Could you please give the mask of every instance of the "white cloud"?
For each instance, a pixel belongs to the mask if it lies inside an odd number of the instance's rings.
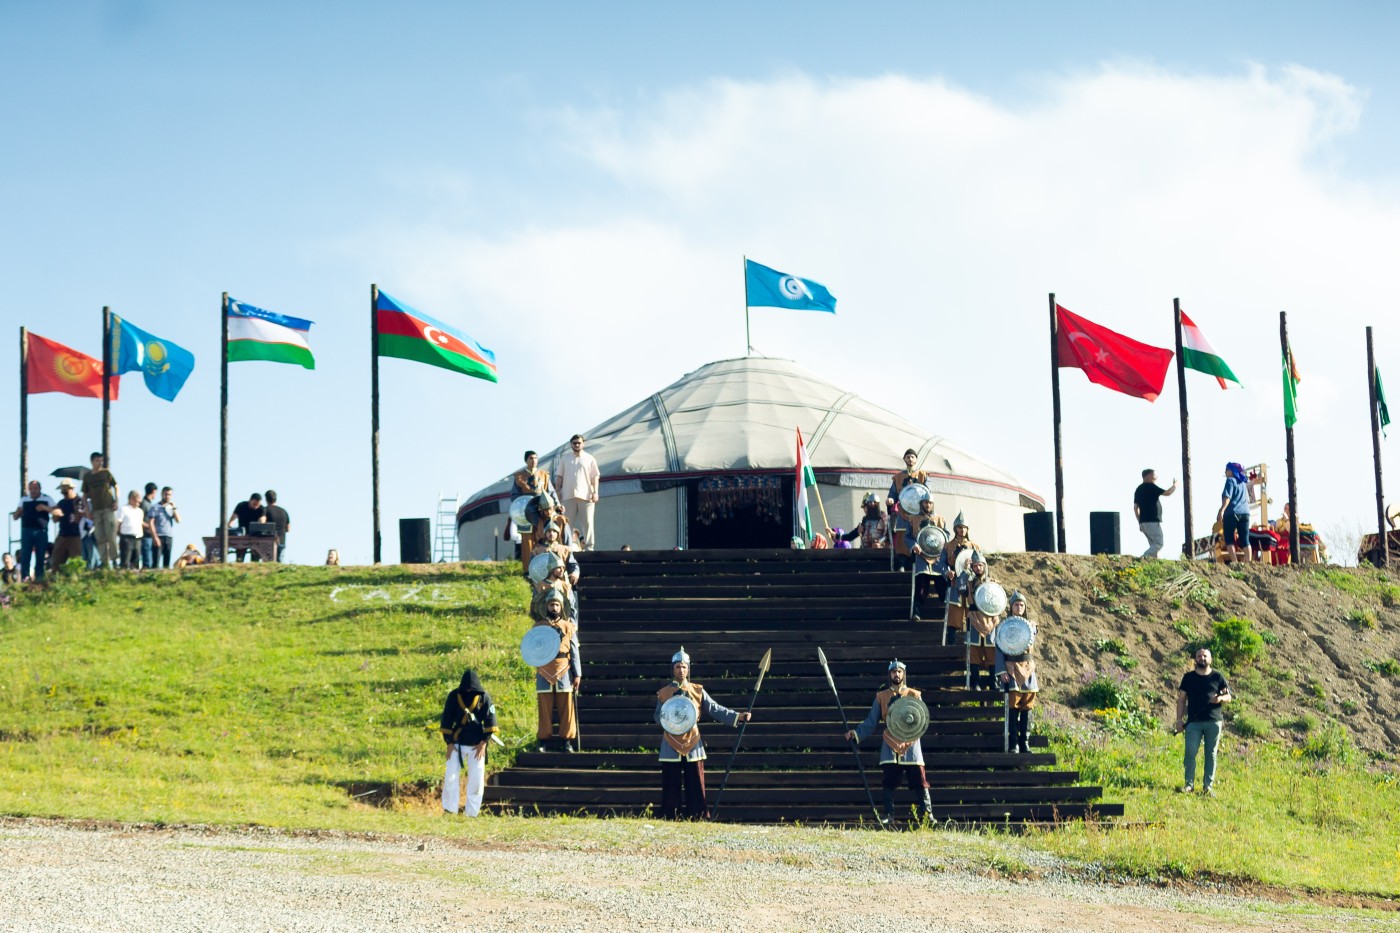
[[[421,299],[491,310],[507,405],[485,415],[482,431],[494,443],[461,451],[482,484],[511,467],[522,444],[544,447],[654,391],[699,364],[743,351],[741,254],[825,282],[840,299],[838,316],[754,312],[754,344],[768,354],[792,357],[1011,470],[1048,497],[1053,494],[1046,326],[1048,290],[1076,312],[1150,343],[1171,346],[1170,301],[1177,296],[1249,388],[1245,393],[1220,393],[1206,377],[1190,377],[1198,530],[1213,514],[1221,465],[1227,460],[1271,463],[1278,500],[1284,495],[1277,311],[1285,308],[1304,373],[1298,434],[1300,497],[1305,520],[1367,516],[1370,464],[1364,394],[1363,324],[1377,324],[1382,369],[1400,370],[1400,334],[1383,311],[1400,212],[1393,183],[1348,177],[1344,146],[1363,116],[1364,93],[1338,77],[1295,66],[1220,74],[1182,74],[1132,64],[1082,74],[1034,78],[1024,100],[990,100],[942,80],[894,76],[829,82],[798,74],[763,82],[718,81],[663,93],[642,108],[560,113],[550,127],[562,173],[549,184],[556,213],[524,229],[499,216],[497,232],[438,225],[374,233],[373,245],[397,244],[387,263],[396,280],[413,281]],[[1070,545],[1085,548],[1090,509],[1123,510],[1125,549],[1138,547],[1129,498],[1141,467],[1155,466],[1164,479],[1179,471],[1175,374],[1155,406],[1106,392],[1063,370]],[[1181,527],[1178,498],[1167,512],[1171,536]]]

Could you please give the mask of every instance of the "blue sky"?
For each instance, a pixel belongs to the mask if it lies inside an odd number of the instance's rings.
[[[272,485],[293,515],[292,558],[318,562],[330,546],[355,563],[369,559],[367,296],[371,281],[498,351],[499,387],[396,360],[382,364],[385,559],[396,559],[395,518],[431,515],[439,491],[467,495],[513,467],[523,446],[547,449],[709,360],[742,351],[740,254],[825,281],[842,301],[836,321],[754,316],[754,343],[764,352],[796,359],[1051,491],[1047,411],[1042,411],[1044,292],[1056,290],[1070,309],[1153,343],[1171,340],[1156,312],[1178,294],[1250,389],[1208,409],[1207,384],[1192,390],[1200,500],[1226,458],[1282,465],[1275,364],[1277,309],[1291,308],[1305,372],[1299,467],[1305,518],[1355,524],[1368,515],[1369,448],[1356,391],[1360,326],[1377,324],[1385,371],[1390,336],[1387,269],[1400,228],[1395,175],[1400,89],[1393,46],[1400,9],[1378,4],[699,4],[9,3],[0,2],[8,62],[0,96],[0,264],[6,280],[3,321],[96,353],[102,305],[196,353],[198,370],[176,403],[162,403],[131,378],[113,412],[113,469],[122,482],[175,485],[191,541],[217,523],[218,294],[312,320],[318,370],[239,363],[231,374],[232,501]],[[1066,372],[1066,451],[1071,513],[1122,508],[1140,464],[1178,473],[1174,389],[1155,405],[1110,396]],[[99,440],[99,404],[49,394],[30,400],[32,471],[83,461]],[[928,377],[901,362],[908,320],[935,334],[941,365],[978,385],[982,416],[928,408],[909,391]],[[569,392],[545,392],[535,373],[561,357],[579,373]],[[6,405],[0,430],[17,437],[17,410]],[[1071,524],[1071,547],[1087,545],[1087,521]]]

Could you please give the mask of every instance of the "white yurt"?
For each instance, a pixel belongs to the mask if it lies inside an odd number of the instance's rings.
[[[884,496],[907,448],[918,451],[918,467],[927,471],[936,511],[950,520],[963,511],[977,543],[996,552],[1024,549],[1023,514],[1046,509],[1042,498],[1026,489],[1016,477],[965,452],[934,433],[834,385],[788,360],[746,357],[708,363],[584,433],[587,449],[598,461],[602,478],[594,522],[597,549],[746,548],[787,547],[792,537],[797,428],[801,430],[829,525],[850,530],[859,521],[861,498],[872,489]],[[458,509],[457,530],[461,560],[504,559],[514,550],[505,537],[515,463],[501,480],[475,493]],[[555,458],[568,447],[565,443],[540,457],[540,465],[554,473]],[[821,513],[812,501],[813,523],[821,524]]]

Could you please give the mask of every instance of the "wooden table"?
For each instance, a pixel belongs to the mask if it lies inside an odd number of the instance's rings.
[[[277,562],[277,536],[230,535],[228,537],[228,548],[235,552],[243,550],[249,551],[262,560],[268,562]],[[221,548],[221,536],[211,536],[203,538],[207,563],[223,563],[225,559]]]

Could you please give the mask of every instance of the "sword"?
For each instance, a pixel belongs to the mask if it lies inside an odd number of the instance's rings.
[[[888,829],[889,824],[876,806],[873,797],[860,755],[858,744],[855,740],[850,740],[852,749],[855,755],[858,769],[871,807],[881,825]],[[849,723],[826,658],[823,650],[819,646],[818,651],[818,657],[829,685],[835,697],[842,720],[845,731],[850,732]]]
[[[717,795],[714,806],[711,810],[710,820],[714,820],[717,815],[723,794],[742,741],[743,735],[748,723],[746,720],[741,725]],[[751,714],[764,678],[771,666],[771,648],[769,648],[761,660],[759,667],[759,673],[747,711]]]

